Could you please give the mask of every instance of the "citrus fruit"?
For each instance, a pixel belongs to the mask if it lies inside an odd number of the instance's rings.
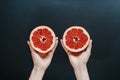
[[[69,28],[64,32],[63,37],[63,43],[66,49],[67,49],[72,52],[78,52],[82,51],[88,46],[90,39],[89,33],[82,27],[80,26],[73,26]]]
[[[54,32],[50,27],[46,26],[39,26],[37,27],[31,31],[30,36],[30,42],[33,49],[41,53],[47,53],[48,52],[54,47],[55,43],[55,33]]]

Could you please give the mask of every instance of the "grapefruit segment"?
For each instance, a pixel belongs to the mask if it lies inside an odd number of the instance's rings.
[[[47,26],[39,26],[37,27],[31,31],[30,36],[30,42],[33,49],[41,53],[47,53],[48,52],[54,47],[55,43],[55,36],[56,38],[55,34],[52,29]]]
[[[83,27],[79,26],[73,26],[69,28],[64,32],[63,37],[63,43],[65,46],[65,48],[72,52],[79,52],[83,50],[87,47],[90,40],[90,37],[88,33]]]

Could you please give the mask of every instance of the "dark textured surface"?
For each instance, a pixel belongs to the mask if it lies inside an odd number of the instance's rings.
[[[28,79],[33,66],[31,57],[30,52],[28,46],[26,42],[29,38],[29,34],[31,30],[35,27],[39,25],[47,25],[51,27],[55,32],[59,39],[62,38],[62,33],[63,35],[64,30],[73,25],[78,25],[82,26],[87,29],[87,30],[90,34],[92,39],[93,39],[93,43],[92,54],[88,63],[88,69],[91,80],[116,80],[120,79],[119,74],[120,76],[120,50],[120,16],[120,0],[42,0],[3,0],[5,1],[1,1],[1,3],[0,10],[1,8],[0,17],[1,15],[0,22],[0,31],[1,35],[0,42],[1,46],[0,53],[0,78],[4,78],[3,80],[9,79],[14,80],[26,80]],[[45,74],[43,80],[75,80],[75,76],[66,54],[62,48],[59,41],[59,44],[54,55],[51,65],[50,65]]]

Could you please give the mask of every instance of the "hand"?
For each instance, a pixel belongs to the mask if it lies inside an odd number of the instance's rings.
[[[35,66],[36,66],[45,70],[46,70],[50,63],[52,59],[53,55],[54,52],[57,46],[58,42],[58,38],[56,38],[56,42],[54,48],[52,50],[47,53],[41,53],[37,52],[32,48],[30,42],[29,44],[29,40],[28,43],[31,53],[34,65]]]
[[[40,53],[34,50],[31,45],[29,41],[27,41],[28,44],[30,49],[33,61],[34,65],[34,67],[30,77],[30,80],[34,80],[32,79],[37,80],[40,79],[38,80],[42,79],[42,77],[45,71],[50,64],[55,50],[57,46],[58,42],[58,38],[56,36],[56,41],[55,45],[53,49],[47,53]],[[41,75],[36,76],[38,73],[41,74]],[[39,77],[37,78],[35,79],[35,77]],[[39,71],[40,72],[38,72],[38,71]],[[43,73],[40,73],[41,72]],[[32,75],[32,73],[33,73],[33,74]]]
[[[75,72],[77,79],[79,75],[80,77],[80,74],[82,71],[86,69],[86,65],[91,54],[92,42],[92,40],[90,40],[89,44],[86,50],[82,51],[83,52],[74,53],[67,50],[64,45],[62,40],[61,38],[61,42],[62,46],[68,55],[70,62]],[[87,79],[83,79],[83,78],[80,80],[89,80]],[[87,69],[86,72],[87,74]],[[79,74],[78,75],[78,73],[79,73]],[[82,77],[83,77],[83,76],[82,75]]]
[[[92,40],[90,40],[89,44],[86,50],[85,50],[81,52],[76,53],[68,51],[65,47],[61,38],[61,42],[62,46],[68,55],[70,62],[73,68],[80,67],[81,66],[82,64],[82,66],[87,64],[85,63],[87,63],[91,53],[92,44]]]

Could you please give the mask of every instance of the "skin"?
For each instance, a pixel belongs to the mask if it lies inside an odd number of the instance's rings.
[[[63,44],[62,38],[61,41],[62,46],[67,54],[69,58],[71,64],[74,70],[76,77],[77,80],[89,80],[89,77],[87,69],[87,63],[89,58],[91,54],[92,42],[92,40],[90,40],[89,44],[86,50],[82,51],[83,52],[74,53],[67,50]],[[31,53],[34,65],[33,69],[32,70],[31,74],[29,78],[29,80],[42,80],[43,77],[46,70],[50,64],[55,50],[58,44],[58,39],[56,36],[56,42],[54,47],[50,52],[43,54],[44,53],[39,53],[35,51],[34,50],[31,46],[30,42],[28,40],[27,42],[29,46]]]
[[[67,54],[69,58],[69,60],[74,70],[76,77],[77,80],[89,80],[89,77],[87,69],[87,63],[89,58],[91,54],[92,42],[92,40],[90,40],[89,44],[86,50],[82,51],[83,52],[74,53],[67,50],[64,45],[62,40],[61,38],[61,42],[62,46]]]
[[[31,46],[30,42],[28,40],[27,42],[29,46],[31,53],[34,65],[33,69],[30,76],[29,80],[42,80],[44,74],[46,70],[50,64],[55,50],[58,44],[58,39],[56,36],[56,42],[54,47],[50,52],[46,53],[45,54],[36,52]]]

